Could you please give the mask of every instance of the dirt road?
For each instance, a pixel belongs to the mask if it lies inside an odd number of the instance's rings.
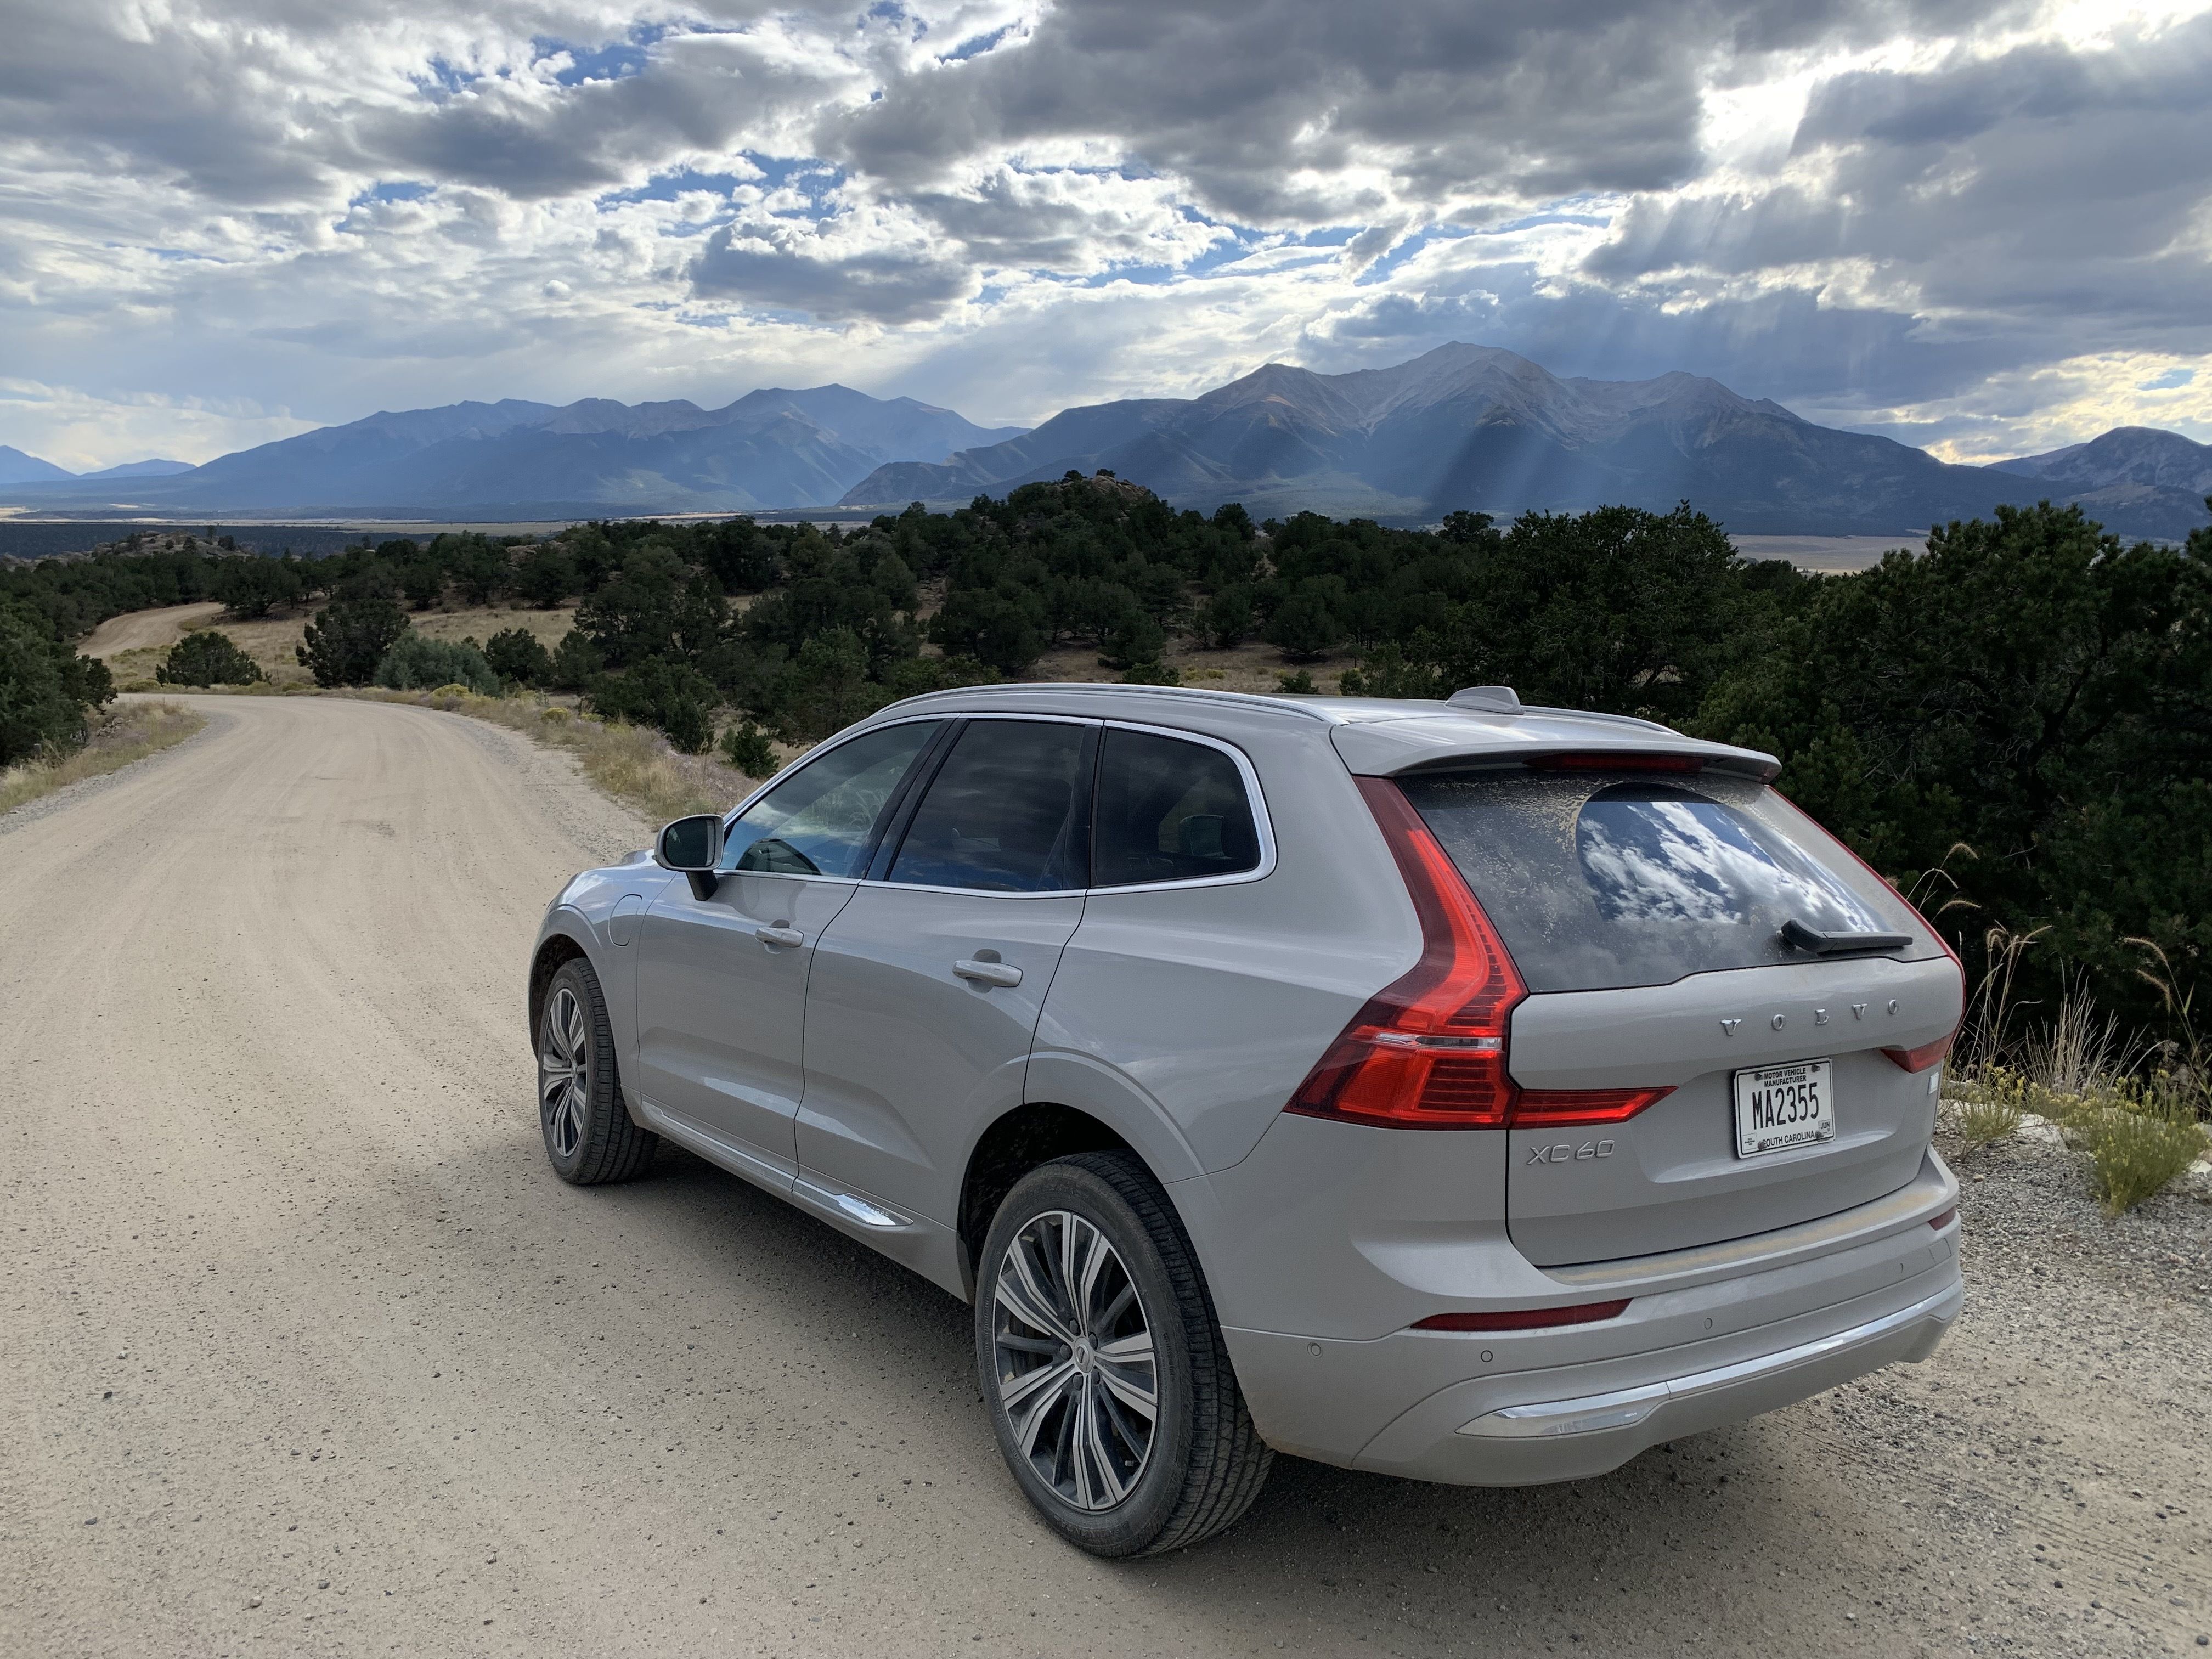
[[[426,710],[326,699],[208,699],[210,728],[175,751],[0,823],[0,1070],[13,1084],[0,1140],[0,1653],[29,1655],[1663,1653],[2194,1653],[2208,1618],[2207,1315],[2200,1217],[2176,1209],[2116,1234],[2069,1214],[2069,1237],[2030,1222],[2021,1189],[1968,1181],[1969,1311],[1936,1360],[1648,1456],[1611,1477],[1569,1487],[1491,1492],[1413,1486],[1288,1461],[1237,1532],[1180,1557],[1113,1566],[1070,1553],[1032,1520],[999,1463],[973,1390],[964,1309],[739,1182],[673,1152],[638,1184],[580,1193],[554,1181],[538,1148],[520,996],[523,957],[543,904],[569,870],[638,842],[641,828],[511,733]]]
[[[219,602],[210,601],[123,613],[100,623],[77,649],[83,655],[106,659],[128,651],[164,648],[175,643],[187,633],[204,626],[222,613],[225,607]]]

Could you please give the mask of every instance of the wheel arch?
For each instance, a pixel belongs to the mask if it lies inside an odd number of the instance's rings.
[[[1080,1105],[1057,1100],[1032,1100],[1004,1112],[983,1130],[970,1151],[963,1169],[955,1218],[963,1285],[971,1300],[982,1245],[999,1206],[1012,1187],[1031,1170],[1054,1159],[1084,1152],[1119,1151],[1133,1156],[1159,1187],[1170,1210],[1176,1207],[1170,1183],[1195,1171],[1180,1168],[1188,1153],[1177,1137],[1168,1137],[1169,1146],[1154,1125],[1115,1121],[1122,1115],[1098,1112],[1088,1103]]]
[[[580,958],[590,961],[589,952],[579,940],[556,928],[541,940],[532,956],[527,986],[527,1008],[530,1040],[534,1046],[538,1039],[539,1020],[550,981],[556,972],[567,962]]]

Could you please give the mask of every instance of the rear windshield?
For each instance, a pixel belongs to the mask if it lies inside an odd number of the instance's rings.
[[[1813,960],[1781,943],[1782,924],[1793,918],[1816,932],[1904,933],[1915,940],[1903,956],[1933,956],[1941,950],[1902,899],[1810,819],[1771,790],[1750,781],[1705,775],[1680,781],[1597,771],[1530,772],[1516,769],[1400,778],[1404,793],[1468,882],[1532,991],[1584,990],[1668,983],[1691,974]]]

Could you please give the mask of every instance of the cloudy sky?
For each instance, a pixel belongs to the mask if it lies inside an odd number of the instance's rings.
[[[2162,424],[2212,441],[2212,4],[1978,0],[896,0],[847,7],[674,0],[0,0],[0,440],[80,470],[160,454],[191,460],[373,411],[473,398],[687,398],[713,407],[760,385],[844,384],[947,404],[981,422],[1037,421],[1072,401],[1197,392],[1273,359],[1327,371],[1389,364],[1451,338],[1513,348],[1559,373],[1629,379],[1685,368],[1829,423],[1885,432],[1960,460],[2040,450],[2123,423]]]

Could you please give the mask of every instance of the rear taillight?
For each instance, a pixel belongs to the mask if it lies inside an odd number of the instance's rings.
[[[1384,778],[1356,780],[1396,860],[1420,921],[1425,949],[1415,967],[1368,1002],[1316,1064],[1285,1109],[1291,1112],[1386,1127],[1415,1128],[1547,1127],[1623,1121],[1671,1091],[1667,1089],[1523,1091],[1507,1075],[1505,1048],[1510,1013],[1527,992],[1499,938],[1450,860],[1395,785]]]
[[[1520,1091],[1511,1116],[1512,1127],[1538,1127],[1625,1122],[1672,1091],[1668,1087],[1634,1089],[1554,1091]]]
[[[1437,1315],[1417,1322],[1411,1329],[1449,1332],[1491,1332],[1552,1328],[1609,1320],[1618,1316],[1630,1305],[1627,1298],[1591,1304],[1534,1308],[1498,1312],[1456,1312]]]
[[[1929,1219],[1928,1224],[1932,1229],[1940,1232],[1951,1224],[1957,1218],[1959,1212],[1957,1205],[1954,1205],[1938,1215]]]
[[[1899,1067],[1911,1073],[1923,1071],[1942,1060],[1951,1050],[1956,1034],[1955,1030],[1937,1039],[1915,1048],[1884,1048],[1881,1052]]]

